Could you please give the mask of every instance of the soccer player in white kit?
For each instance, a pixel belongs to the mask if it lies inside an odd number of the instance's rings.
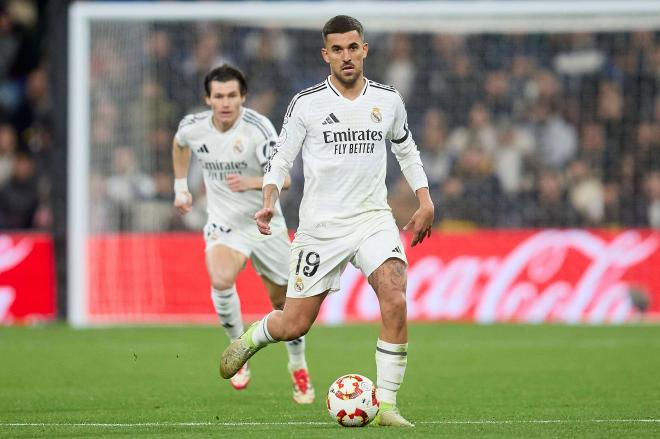
[[[254,225],[253,215],[262,205],[261,191],[264,167],[275,143],[276,132],[270,121],[262,115],[243,106],[247,92],[247,82],[242,72],[233,66],[223,65],[210,70],[205,79],[206,103],[212,110],[186,116],[181,122],[173,141],[173,162],[175,178],[175,206],[182,215],[192,210],[192,197],[187,186],[187,176],[191,155],[195,154],[202,167],[207,194],[208,221],[204,229],[206,264],[212,286],[211,297],[215,310],[230,341],[237,339],[244,331],[239,300],[234,281],[250,257],[263,281],[274,309],[282,309],[285,301],[290,246],[287,229],[279,204],[273,205],[278,214],[272,223],[272,235],[261,235]],[[303,335],[286,342],[289,358],[288,368],[293,382],[293,397],[296,402],[308,404],[314,401],[314,390],[310,379],[305,357],[305,341]],[[236,390],[244,389],[250,381],[250,371],[246,362],[232,378],[231,383]],[[284,186],[290,184],[287,176]]]
[[[294,339],[306,333],[314,321],[326,294],[339,290],[339,277],[348,262],[360,269],[376,292],[380,307],[382,324],[376,347],[377,396],[381,404],[376,425],[413,427],[397,410],[396,396],[404,377],[407,361],[406,284],[406,256],[387,199],[385,182],[386,164],[386,139],[391,140],[391,146],[404,175],[419,201],[419,207],[404,229],[413,233],[412,246],[422,242],[431,232],[434,209],[417,147],[408,128],[405,106],[396,89],[369,80],[363,76],[363,61],[368,52],[361,24],[351,16],[336,16],[324,25],[322,57],[330,67],[330,76],[323,82],[296,95],[289,105],[275,151],[267,165],[263,183],[263,208],[255,214],[256,226],[266,235],[273,233],[273,222],[277,218],[276,201],[292,163],[301,149],[305,176],[304,193],[300,208],[300,226],[292,243],[287,298],[283,311],[274,311],[250,327],[246,333],[230,344],[223,354],[220,367],[223,377],[230,378],[247,359],[269,343]]]

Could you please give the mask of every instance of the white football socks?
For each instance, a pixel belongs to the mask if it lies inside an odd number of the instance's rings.
[[[267,323],[269,316],[276,311],[272,311],[259,321],[258,321],[252,332],[252,342],[255,347],[262,347],[268,344],[277,342],[271,337],[269,331],[268,333]]]
[[[242,320],[240,301],[234,285],[230,288],[225,290],[219,290],[212,288],[211,296],[214,307],[227,336],[232,341],[236,339],[244,332],[244,328]]]
[[[307,368],[307,365],[305,355],[305,337],[303,336],[296,339],[289,341],[285,342],[286,347],[288,352],[289,362],[289,367],[294,369]]]
[[[396,396],[404,377],[407,363],[407,343],[401,344],[396,344],[388,343],[378,339],[377,343],[375,356],[377,369],[377,400],[396,405]]]

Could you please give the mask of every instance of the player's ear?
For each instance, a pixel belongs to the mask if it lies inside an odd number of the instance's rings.
[[[205,101],[206,105],[211,106],[211,101],[209,96],[207,95],[205,95]]]
[[[329,64],[330,62],[327,49],[324,47],[325,48],[321,48],[321,54],[325,62]]]
[[[368,43],[366,42],[364,42],[363,45],[364,58],[366,58],[368,53]]]

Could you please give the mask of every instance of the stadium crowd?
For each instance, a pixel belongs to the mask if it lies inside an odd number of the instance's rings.
[[[365,74],[371,79],[395,86],[407,103],[409,125],[418,144],[436,205],[437,225],[442,228],[506,227],[660,227],[660,33],[642,31],[610,33],[479,35],[368,33],[371,61]],[[234,63],[245,71],[251,84],[246,105],[270,117],[278,130],[292,93],[321,81],[327,70],[319,55],[320,36],[315,32],[274,28],[261,29],[206,23],[194,25],[162,24],[124,31],[92,33],[91,84],[91,227],[92,231],[200,229],[205,220],[201,168],[191,170],[190,187],[195,189],[195,214],[180,218],[172,207],[171,140],[180,119],[186,114],[204,110],[202,79],[209,69],[223,62]],[[48,60],[40,54],[39,43],[43,29],[39,24],[37,7],[30,13],[0,8],[0,228],[49,228],[50,220],[48,189],[51,185],[48,164],[51,142]],[[389,196],[397,221],[407,219],[417,203],[392,157],[388,171]],[[289,227],[295,228],[304,179],[299,162],[292,171],[293,184],[282,200]]]

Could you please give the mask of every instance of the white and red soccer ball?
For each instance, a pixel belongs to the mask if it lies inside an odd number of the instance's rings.
[[[345,427],[360,427],[365,426],[371,422],[377,415],[379,408],[379,403],[376,397],[376,387],[370,379],[358,374],[347,374],[336,379],[331,385],[329,389],[326,401],[329,414],[341,425]]]

